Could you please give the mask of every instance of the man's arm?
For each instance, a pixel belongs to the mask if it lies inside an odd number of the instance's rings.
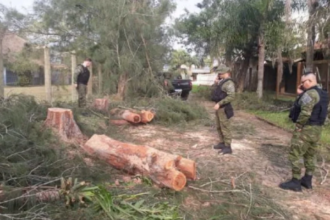
[[[231,81],[229,81],[225,83],[222,87],[223,91],[227,93],[227,94],[226,98],[222,100],[218,103],[220,106],[231,102],[234,100],[235,96],[235,86],[233,82]]]
[[[81,66],[82,65],[78,65],[75,70],[74,75],[74,84],[75,84],[79,83],[77,81],[78,76],[83,70]]]
[[[300,128],[307,124],[308,121],[311,116],[314,106],[318,103],[320,99],[319,95],[317,91],[313,89],[314,90],[310,90],[304,93],[302,97],[300,98],[299,103],[301,107],[301,111],[297,120],[297,127],[301,127]]]

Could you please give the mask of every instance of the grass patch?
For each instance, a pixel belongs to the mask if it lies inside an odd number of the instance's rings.
[[[202,98],[206,100],[211,100],[211,96],[213,88],[212,86],[200,85],[193,85],[192,90],[191,92],[195,94],[196,94],[197,97]]]

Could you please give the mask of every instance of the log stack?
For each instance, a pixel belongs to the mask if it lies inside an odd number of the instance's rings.
[[[110,120],[110,123],[116,125],[126,125],[131,123],[132,124],[141,124],[141,123],[145,124],[151,122],[155,116],[155,113],[149,110],[144,110],[140,111],[133,109],[123,109],[115,108],[110,111],[111,116],[112,114],[113,119]]]
[[[118,169],[123,170],[131,174],[140,174],[151,178],[155,182],[160,185],[179,191],[185,187],[187,179],[196,180],[196,163],[191,160],[183,158],[180,156],[167,153],[150,147],[120,142],[104,135],[93,135],[82,147],[88,153],[106,161],[106,162]]]

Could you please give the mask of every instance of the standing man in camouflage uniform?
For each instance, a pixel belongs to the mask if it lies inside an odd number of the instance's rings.
[[[302,186],[308,189],[312,189],[312,181],[313,173],[315,169],[315,165],[318,141],[320,140],[322,130],[322,126],[324,123],[327,116],[327,111],[329,100],[327,92],[321,89],[317,85],[316,75],[312,73],[307,73],[302,78],[302,94],[299,95],[293,107],[290,112],[290,116],[289,116],[296,125],[291,142],[291,148],[288,156],[292,166],[292,179],[287,182],[281,183],[279,187],[286,190],[300,191],[302,190],[301,186]],[[301,158],[304,158],[304,164],[306,169],[304,177],[301,180]]]
[[[90,67],[92,63],[92,59],[88,58],[81,64],[80,64],[77,66],[75,71],[76,79],[77,86],[76,86],[78,93],[78,106],[81,107],[81,108],[86,106],[86,105],[87,85],[90,77],[90,73],[88,69],[88,67]]]
[[[219,67],[216,71],[218,74],[218,78],[215,82],[217,85],[212,95],[212,100],[216,103],[214,107],[215,113],[216,114],[217,130],[219,135],[220,141],[217,145],[213,146],[214,149],[220,149],[219,153],[226,154],[232,154],[231,143],[232,139],[230,118],[234,115],[233,109],[231,103],[234,99],[235,95],[235,86],[233,81],[230,77],[230,69],[226,67]]]

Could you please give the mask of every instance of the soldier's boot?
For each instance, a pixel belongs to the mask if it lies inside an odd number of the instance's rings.
[[[302,191],[301,184],[301,180],[294,178],[291,179],[291,180],[280,184],[279,187],[285,190],[291,190],[297,192],[298,192]]]
[[[225,148],[225,144],[223,142],[219,142],[218,144],[213,146],[213,149],[218,149],[216,150],[221,149]]]
[[[232,152],[231,145],[227,146],[226,146],[219,151],[218,153],[225,154],[232,154]]]
[[[312,189],[312,177],[314,176],[310,175],[305,174],[305,175],[301,180],[301,186],[305,187],[307,189]]]

